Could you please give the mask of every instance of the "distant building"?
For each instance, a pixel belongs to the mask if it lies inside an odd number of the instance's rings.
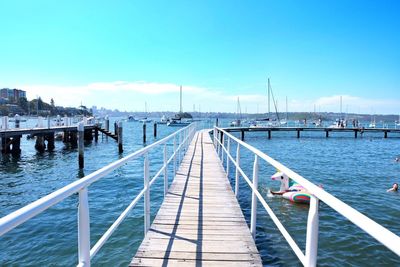
[[[2,88],[4,89],[0,89],[0,98],[3,100],[5,100],[12,103],[16,103],[20,98],[26,98],[26,91],[25,91],[17,89]]]

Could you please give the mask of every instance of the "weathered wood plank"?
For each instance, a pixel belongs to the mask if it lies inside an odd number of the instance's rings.
[[[214,149],[209,134],[200,131],[195,137],[189,148],[165,199],[150,229],[132,261],[130,266],[227,266],[261,266],[262,264],[260,256],[229,182]]]

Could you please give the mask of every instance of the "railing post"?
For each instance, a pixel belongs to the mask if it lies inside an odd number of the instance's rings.
[[[254,240],[256,236],[256,229],[257,209],[257,199],[256,192],[258,189],[258,172],[259,166],[258,161],[258,157],[256,154],[255,156],[253,168],[253,186],[252,195],[251,214],[251,228],[250,230]]]
[[[241,144],[237,143],[236,160],[236,165],[235,180],[235,196],[238,197],[239,189],[239,178],[240,172],[239,174],[240,158],[240,145]]]
[[[218,158],[220,155],[220,151],[219,136],[220,132],[221,131],[217,130],[216,139],[217,152]]]
[[[123,126],[122,121],[119,121],[118,124],[118,145],[119,153],[122,153],[123,151]]]
[[[225,145],[225,135],[222,134],[221,139],[222,139],[221,144],[222,142],[221,149],[221,162],[223,165],[224,159],[224,149],[223,149]]]
[[[306,255],[305,253],[306,261],[306,267],[312,267],[316,266],[317,261],[318,245],[319,221],[319,210],[318,212],[319,204],[319,200],[315,196],[311,195],[307,226],[306,249]]]
[[[168,179],[167,160],[168,162],[167,155],[167,146],[168,145],[164,144],[163,154],[164,158],[164,196],[165,198],[168,192]]]
[[[78,247],[79,261],[80,265],[86,267],[90,266],[90,221],[89,212],[88,193],[87,188],[83,188],[83,189],[79,191],[79,196],[78,219]]]
[[[173,158],[173,162],[174,168],[173,166],[174,174],[174,178],[176,175],[176,152],[177,154],[176,147],[177,147],[176,140],[176,134],[174,137],[173,148],[174,153],[173,151],[174,156]]]
[[[149,178],[149,158],[148,152],[145,156],[144,163],[144,186],[145,190],[144,199],[144,228],[145,236],[150,228],[150,197]]]
[[[179,133],[178,149],[179,150],[178,153],[178,166],[181,162],[181,153],[182,149],[181,151],[182,145],[182,132]]]
[[[226,161],[226,171],[227,177],[229,176],[229,172],[230,158],[229,159],[230,151],[230,139],[228,136],[227,145]]]
[[[79,122],[77,127],[78,137],[78,164],[80,169],[83,169],[84,167],[84,127],[83,122]]]
[[[216,127],[214,127],[213,132],[213,142],[215,149],[217,146],[217,141],[216,143],[217,138],[216,140],[217,136],[216,138],[217,132]]]

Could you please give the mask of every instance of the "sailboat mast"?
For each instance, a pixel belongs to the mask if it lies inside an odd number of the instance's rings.
[[[270,80],[268,77],[268,118],[270,118]]]
[[[182,86],[180,86],[180,113],[183,113],[182,104]]]
[[[342,108],[342,96],[340,96],[340,112],[341,116],[340,114],[342,120],[343,117]]]
[[[288,122],[288,100],[286,95],[286,122]]]

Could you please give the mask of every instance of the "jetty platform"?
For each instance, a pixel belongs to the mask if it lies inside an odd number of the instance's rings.
[[[196,133],[177,172],[173,182],[158,213],[130,265],[133,266],[261,266],[262,262],[260,256],[236,198],[232,190],[225,171],[219,159],[209,134],[205,130]]]

